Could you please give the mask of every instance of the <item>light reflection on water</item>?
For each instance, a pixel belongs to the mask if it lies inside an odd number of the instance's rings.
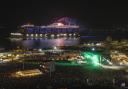
[[[11,41],[13,45],[14,43],[16,46],[20,46],[31,49],[38,48],[51,48],[55,46],[72,46],[80,44],[79,43],[79,39],[77,38],[59,38],[55,39],[29,39],[18,41],[14,40],[16,41]]]
[[[14,38],[4,39],[6,38],[0,39],[1,43],[0,44],[0,48],[4,48],[8,50],[8,49],[12,49],[17,47],[18,46],[32,49],[37,48],[52,48],[54,46],[72,46],[85,43],[86,42],[90,42],[90,41],[92,42],[98,40],[98,41],[102,39],[100,38],[104,38],[103,37],[87,36],[82,36],[84,37],[75,38],[71,37],[73,38],[51,38],[53,39],[45,38],[35,38],[31,39],[33,38],[29,39],[29,38],[25,40],[24,40],[21,38]]]

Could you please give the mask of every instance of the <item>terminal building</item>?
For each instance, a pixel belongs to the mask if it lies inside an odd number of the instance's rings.
[[[11,36],[14,37],[18,36],[22,37],[33,38],[48,37],[78,37],[79,35],[79,26],[71,23],[69,23],[71,22],[67,23],[64,21],[59,21],[61,20],[58,21],[46,26],[38,26],[27,24],[28,25],[23,25],[21,26],[19,31],[16,33],[11,33]]]

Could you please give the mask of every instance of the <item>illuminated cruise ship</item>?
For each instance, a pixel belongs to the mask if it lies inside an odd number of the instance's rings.
[[[79,26],[74,24],[72,24],[69,22],[67,23],[66,21],[58,20],[58,21],[49,25],[45,26],[37,26],[28,24],[26,25],[22,25],[20,29],[17,33],[11,33],[11,37],[23,37],[27,38],[25,37],[30,38],[38,38],[53,37],[78,37],[79,35]]]

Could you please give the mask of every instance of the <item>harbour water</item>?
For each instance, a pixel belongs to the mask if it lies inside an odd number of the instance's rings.
[[[53,48],[55,46],[71,46],[78,45],[80,41],[80,39],[78,38],[63,38],[51,39],[43,38],[39,38],[37,39],[24,39],[26,40],[19,39],[15,39],[7,40],[11,43],[10,46],[12,48],[13,48],[17,46],[24,47],[22,48],[35,49],[44,49]]]
[[[35,38],[31,39],[33,38],[29,39],[31,38],[26,39],[18,38],[1,38],[0,41],[1,41],[0,46],[1,50],[3,48],[7,50],[15,48],[18,46],[25,48],[32,49],[42,49],[53,48],[55,46],[73,46],[81,44],[86,42],[103,41],[107,38],[106,37],[102,37],[90,36],[82,36],[78,38],[73,37],[69,38]],[[119,37],[115,37],[116,40],[118,40],[121,38]]]

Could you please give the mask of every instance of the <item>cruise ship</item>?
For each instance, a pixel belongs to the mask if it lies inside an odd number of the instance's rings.
[[[46,26],[36,26],[31,24],[23,25],[20,27],[19,31],[18,31],[15,33],[11,33],[11,37],[16,37],[31,38],[42,38],[51,37],[53,38],[56,37],[54,38],[59,37],[78,37],[79,35],[79,26],[71,23],[70,22],[66,23],[67,22],[63,21],[58,20],[58,21]]]

